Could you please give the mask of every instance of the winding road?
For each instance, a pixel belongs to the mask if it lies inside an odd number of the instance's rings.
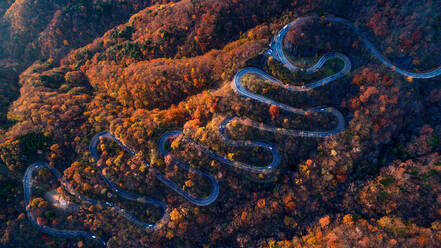
[[[325,23],[331,23],[340,24],[350,29],[356,35],[360,38],[364,45],[371,53],[375,57],[388,68],[406,77],[411,77],[417,79],[427,79],[436,77],[441,75],[441,65],[433,69],[426,72],[412,72],[402,69],[395,65],[377,50],[373,42],[371,42],[367,35],[360,30],[360,28],[349,21],[345,19],[337,17],[324,17],[319,20]],[[283,42],[284,38],[290,29],[295,25],[312,17],[310,16],[306,16],[304,17],[300,17],[284,26],[277,35],[274,41],[271,45],[271,48],[269,53],[286,67],[292,71],[301,70],[305,70],[295,66],[287,59],[283,49]],[[308,72],[313,72],[323,65],[324,61],[323,60],[328,54],[321,58],[317,64],[307,69]],[[349,62],[349,66],[351,64],[349,60],[344,63]],[[343,56],[347,58],[344,54]]]
[[[71,238],[71,237],[91,239],[96,241],[103,246],[106,246],[106,242],[99,238],[93,233],[83,231],[75,230],[60,230],[56,229],[37,223],[36,217],[32,213],[31,201],[32,193],[33,176],[34,172],[43,169],[48,169],[54,176],[59,182],[62,186],[66,188],[68,192],[79,200],[83,201],[87,203],[95,205],[100,204],[104,206],[107,204],[111,207],[112,206],[109,202],[105,204],[94,200],[90,200],[83,197],[74,190],[71,186],[63,177],[60,172],[53,167],[44,162],[38,162],[40,163],[35,163],[28,167],[25,173],[23,181],[24,193],[24,198],[26,206],[27,214],[29,221],[38,229],[43,232],[53,236]]]
[[[285,84],[260,69],[252,67],[244,68],[237,72],[232,81],[232,87],[235,93],[243,97],[268,105],[272,105],[289,112],[300,115],[308,115],[312,113],[330,113],[337,119],[337,125],[330,131],[309,131],[278,128],[244,118],[234,117],[228,117],[219,125],[219,133],[226,144],[236,147],[261,147],[269,150],[272,155],[272,160],[267,166],[255,166],[231,160],[211,150],[207,147],[187,137],[183,137],[186,141],[192,143],[201,151],[213,158],[234,168],[260,176],[272,175],[280,162],[281,157],[275,146],[264,142],[245,140],[231,140],[227,134],[227,125],[233,121],[237,121],[260,130],[281,133],[285,135],[292,136],[323,138],[336,134],[344,130],[345,124],[344,117],[337,109],[330,107],[318,107],[306,109],[295,108],[251,92],[242,85],[242,78],[247,75],[255,75],[276,85],[292,92],[308,91],[318,87],[323,86],[344,76],[350,72],[352,67],[351,61],[346,55],[335,52],[326,54],[319,59],[317,63],[308,68],[297,67],[288,60],[283,50],[283,40],[289,30],[297,23],[310,17],[301,17],[283,27],[267,50],[265,55],[273,57],[291,71],[303,71],[307,73],[315,73],[331,59],[340,59],[344,64],[343,68],[333,75],[303,86],[293,86]],[[167,222],[169,218],[169,212],[165,204],[155,199],[131,193],[125,191],[103,174],[103,168],[98,149],[99,139],[108,139],[116,142],[134,157],[136,153],[111,133],[107,131],[97,134],[92,138],[89,148],[91,155],[96,163],[102,176],[113,192],[125,199],[158,206],[163,210],[163,217],[156,223],[145,223],[126,211],[106,201],[99,201],[88,199],[76,192],[70,184],[64,179],[59,171],[45,163],[35,163],[27,169],[23,181],[25,200],[27,207],[27,214],[31,223],[44,233],[60,237],[80,237],[97,241],[103,246],[107,246],[105,242],[92,233],[81,231],[58,230],[44,225],[39,225],[32,213],[30,206],[32,191],[33,172],[42,169],[49,169],[55,177],[67,190],[71,195],[84,203],[92,205],[100,205],[114,210],[134,224],[147,231],[155,231]],[[197,169],[171,156],[172,161],[182,169],[192,172],[208,179],[212,187],[210,194],[204,198],[197,198],[180,188],[175,182],[171,181],[145,161],[142,161],[157,178],[168,187],[192,203],[201,206],[206,206],[215,201],[219,194],[219,184],[213,176]],[[427,72],[420,73],[407,71],[399,68],[393,64],[377,50],[373,44],[359,28],[345,19],[333,17],[327,17],[320,20],[325,22],[341,24],[349,28],[360,37],[363,43],[374,56],[387,67],[400,74],[407,77],[426,79],[441,76],[441,66]],[[167,142],[183,134],[180,130],[167,132],[162,135],[159,141],[159,150],[162,156],[168,156]]]
[[[70,195],[85,204],[99,206],[109,208],[139,227],[147,231],[154,231],[158,229],[168,222],[169,218],[169,214],[165,205],[161,202],[151,198],[131,194],[123,191],[112,182],[104,176],[105,180],[113,191],[125,199],[132,201],[137,201],[143,203],[155,205],[163,210],[163,217],[155,224],[146,223],[140,220],[136,217],[125,210],[107,201],[100,201],[87,198],[80,194],[73,188],[71,184],[67,182],[58,170],[44,162],[38,162],[40,163],[35,163],[28,167],[25,173],[23,181],[25,203],[27,207],[27,215],[32,225],[33,225],[43,232],[53,236],[71,238],[84,238],[94,240],[106,248],[106,242],[93,233],[76,230],[59,230],[43,225],[39,225],[36,220],[36,218],[32,213],[31,204],[33,176],[34,172],[43,169],[49,170]],[[99,170],[103,170],[101,166]]]

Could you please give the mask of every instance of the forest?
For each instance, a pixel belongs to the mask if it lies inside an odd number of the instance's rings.
[[[109,247],[293,248],[302,247],[439,247],[441,237],[441,75],[421,79],[416,76],[441,66],[441,5],[435,0],[332,0],[149,0],[63,1],[55,0],[0,0],[0,247],[99,247],[98,237]],[[290,69],[276,52],[277,36],[286,26],[290,27],[281,45],[289,63],[302,68],[310,67],[326,54],[342,53],[347,60],[332,57],[313,73]],[[359,28],[380,53],[395,66],[389,68],[375,56],[360,36],[343,24],[327,22],[326,17],[343,18]],[[254,68],[276,79],[277,83],[254,72],[240,78],[240,86],[255,95],[271,100],[270,104],[245,96],[236,83],[237,73],[247,68]],[[86,233],[90,235],[60,237],[38,227]],[[47,163],[48,168],[40,168],[31,173],[29,192],[26,187],[26,177],[32,165],[38,162]],[[109,131],[116,139],[99,139],[92,150],[91,141],[102,131]],[[187,192],[195,199],[206,199],[216,195],[208,204],[196,204],[180,193]],[[164,134],[174,129],[180,133],[165,140],[164,149],[160,145]],[[299,90],[325,78],[334,78],[310,90]],[[156,226],[151,230],[123,214]],[[417,73],[403,76],[399,69]],[[165,181],[174,182],[177,189],[171,188]],[[278,166],[261,169],[276,161]],[[148,202],[151,197],[164,204]],[[294,111],[283,106],[311,111]]]

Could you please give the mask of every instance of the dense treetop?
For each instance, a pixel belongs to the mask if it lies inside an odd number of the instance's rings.
[[[160,214],[154,207],[122,200],[110,191],[100,175],[88,151],[89,140],[99,131],[110,130],[138,153],[132,158],[111,141],[100,144],[106,175],[127,191],[158,198],[170,207],[171,222],[153,234],[138,228],[109,209],[102,209],[75,201],[44,169],[36,175],[33,200],[30,207],[39,223],[60,229],[77,229],[93,231],[109,242],[109,247],[367,247],[434,247],[441,242],[441,156],[441,116],[441,78],[419,80],[402,77],[379,64],[348,29],[337,25],[325,25],[315,21],[325,14],[343,17],[360,26],[384,54],[400,67],[415,71],[424,71],[441,63],[441,6],[435,1],[292,0],[158,1],[119,0],[99,1],[0,0],[0,246],[25,247],[38,244],[54,247],[94,247],[95,243],[85,240],[65,239],[49,236],[33,228],[26,217],[21,179],[27,167],[35,161],[45,161],[59,170],[78,192],[91,198],[111,201],[142,219],[155,222]],[[285,24],[304,14],[314,16],[289,32],[284,43],[286,51],[297,64],[309,65],[328,51],[338,51],[350,56],[354,69],[342,79],[310,92],[292,93],[257,77],[245,77],[243,83],[250,91],[295,107],[330,106],[341,110],[347,125],[343,132],[326,139],[299,138],[264,132],[235,121],[227,126],[230,138],[263,141],[276,145],[283,158],[275,183],[257,184],[241,173],[213,160],[180,137],[172,142],[173,155],[214,176],[220,183],[220,198],[208,207],[196,207],[162,185],[138,159],[144,159],[183,188],[198,196],[206,195],[210,185],[202,178],[179,170],[168,157],[161,157],[158,150],[158,137],[167,130],[184,129],[184,135],[204,144],[217,153],[234,160],[263,165],[271,160],[271,153],[261,149],[236,149],[222,142],[217,129],[226,116],[239,116],[281,128],[307,130],[328,130],[337,122],[329,115],[300,116],[237,96],[230,87],[231,80],[237,71],[246,66],[258,67],[287,84],[300,85],[331,75],[341,68],[339,61],[331,61],[316,74],[292,73],[264,53],[273,38]],[[49,201],[46,191],[61,195],[79,208],[71,212],[58,211]]]

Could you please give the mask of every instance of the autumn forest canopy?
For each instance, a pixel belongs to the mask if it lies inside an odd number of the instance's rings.
[[[99,247],[102,240],[109,247],[220,247],[294,248],[301,247],[438,247],[441,242],[441,20],[441,5],[436,0],[267,0],[93,0],[0,0],[0,247]],[[307,70],[298,68],[309,68],[319,61],[320,66]]]

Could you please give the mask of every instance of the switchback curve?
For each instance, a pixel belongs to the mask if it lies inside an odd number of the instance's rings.
[[[197,148],[206,153],[213,158],[234,168],[248,172],[267,175],[274,172],[280,161],[280,155],[275,146],[264,142],[235,140],[229,139],[226,130],[228,124],[235,120],[264,131],[277,132],[291,136],[324,138],[341,132],[345,125],[343,115],[336,109],[329,107],[319,107],[307,109],[294,108],[249,91],[242,84],[242,78],[248,74],[255,75],[289,91],[296,92],[308,91],[334,81],[349,73],[352,67],[350,59],[344,54],[333,52],[324,55],[312,66],[308,68],[297,67],[288,60],[283,49],[283,40],[286,34],[292,26],[308,17],[300,17],[283,27],[267,50],[266,55],[273,57],[291,71],[303,71],[307,73],[313,73],[319,70],[329,59],[339,59],[344,63],[344,67],[338,72],[328,77],[303,86],[296,86],[286,85],[260,69],[251,67],[244,68],[237,72],[232,81],[232,87],[235,93],[241,96],[264,104],[276,106],[286,111],[301,115],[307,115],[311,113],[331,113],[337,120],[338,124],[334,129],[327,131],[310,131],[283,129],[270,126],[250,120],[237,117],[228,117],[219,125],[219,132],[224,142],[235,147],[261,147],[269,150],[272,154],[272,162],[266,166],[255,166],[231,160],[211,150],[207,147],[187,137],[183,138],[195,144]],[[144,223],[124,210],[117,207],[108,202],[102,202],[88,199],[75,192],[56,169],[44,163],[35,163],[28,168],[24,177],[23,184],[28,217],[31,223],[43,232],[60,237],[81,237],[95,240],[105,247],[105,242],[92,233],[77,231],[57,230],[37,223],[35,218],[30,210],[30,201],[32,194],[31,188],[32,184],[33,172],[43,168],[49,169],[71,195],[84,202],[95,205],[99,204],[113,209],[138,226],[149,231],[153,231],[162,226],[168,219],[168,212],[165,205],[158,200],[126,192],[102,174],[102,167],[99,162],[100,157],[96,148],[100,138],[112,139],[133,156],[135,152],[124,144],[110,132],[106,131],[94,136],[89,147],[92,156],[100,169],[102,176],[113,191],[125,199],[157,205],[163,209],[164,213],[162,219],[155,224]],[[325,22],[341,24],[349,28],[358,36],[369,51],[381,62],[387,67],[405,77],[424,79],[434,78],[441,75],[441,66],[425,72],[411,72],[396,66],[376,49],[374,45],[358,27],[347,20],[336,17],[324,17],[320,19]],[[213,186],[212,192],[207,198],[199,199],[191,196],[150,166],[148,166],[158,179],[173,190],[194,204],[204,206],[208,205],[215,201],[219,193],[219,187],[215,178],[208,174],[196,169],[177,159],[172,158],[173,162],[183,169],[193,171],[207,178]],[[162,156],[167,156],[166,141],[183,134],[181,130],[167,132],[162,135],[159,142],[159,150]]]

